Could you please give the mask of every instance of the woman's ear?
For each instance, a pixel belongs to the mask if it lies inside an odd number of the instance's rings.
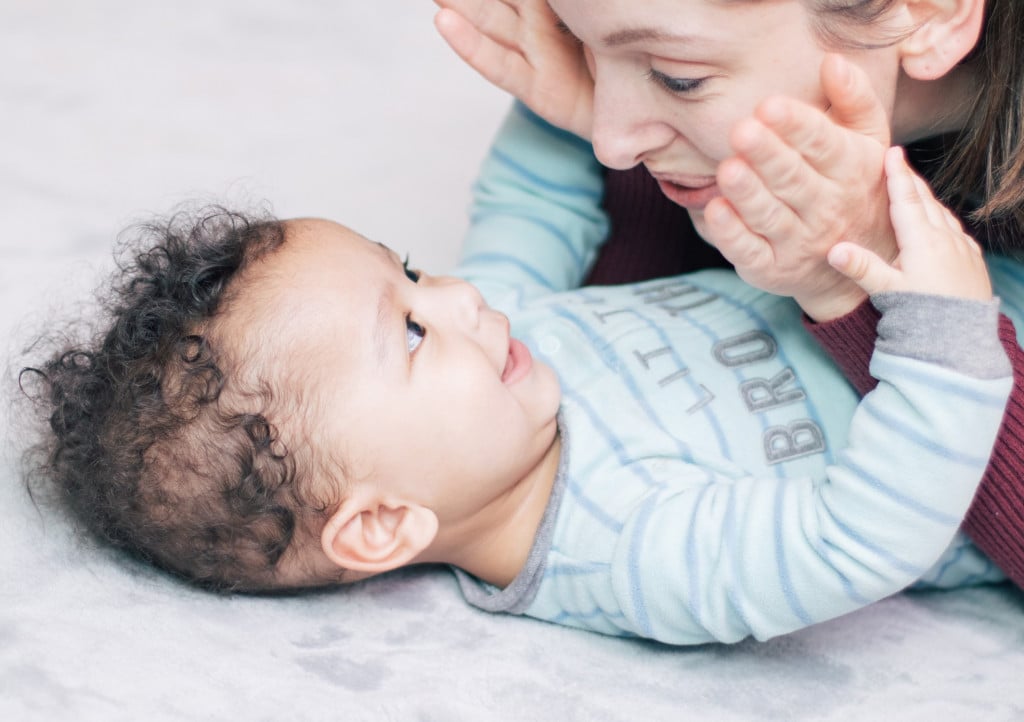
[[[335,564],[344,569],[371,574],[383,573],[407,565],[429,546],[436,536],[438,529],[438,519],[433,511],[419,504],[393,499],[381,499],[369,490],[363,492],[357,491],[348,497],[328,521],[321,534],[321,547],[326,556]]]
[[[944,76],[966,57],[979,42],[984,18],[985,0],[905,0],[905,6],[915,31],[901,42],[901,64],[908,76],[919,80],[933,80]]]

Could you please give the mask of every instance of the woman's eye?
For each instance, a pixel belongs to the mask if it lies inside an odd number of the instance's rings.
[[[412,320],[410,315],[406,315],[406,330],[408,351],[411,356],[417,349],[423,341],[427,331],[419,324]]]
[[[567,37],[579,46],[583,45],[582,41],[575,35],[561,19],[558,19],[555,26],[559,33]]]
[[[403,263],[403,269],[407,278],[414,283],[418,282],[420,278],[420,272],[409,267],[409,258],[407,255]]]
[[[670,92],[676,94],[686,94],[698,90],[708,78],[680,78],[669,76],[656,70],[651,69],[648,74],[649,78]]]

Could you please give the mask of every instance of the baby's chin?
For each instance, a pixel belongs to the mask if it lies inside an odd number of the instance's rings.
[[[543,408],[543,415],[554,421],[561,404],[562,390],[558,376],[552,367],[545,362],[535,357],[535,371],[537,383],[534,388],[538,402]]]

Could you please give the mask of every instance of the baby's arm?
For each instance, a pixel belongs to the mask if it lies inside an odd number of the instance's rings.
[[[998,312],[981,255],[974,243],[893,150],[885,158],[893,220],[900,249],[899,266],[891,266],[857,246],[838,247],[833,256],[845,256],[840,265],[862,284],[882,313],[871,371],[880,383],[857,407],[846,444],[821,482],[806,478],[753,478],[719,481],[715,475],[697,491],[648,500],[648,508],[634,515],[619,537],[626,541],[617,552],[616,591],[637,632],[673,643],[732,642],[749,635],[763,639],[842,615],[899,591],[924,574],[943,553],[959,527],[986,467],[1012,384],[1011,370],[998,335]],[[681,533],[680,519],[690,526]]]
[[[457,54],[487,80],[516,97],[550,123],[584,138],[590,137],[592,119],[593,85],[580,44],[558,23],[545,0],[434,0],[442,8],[436,15],[435,24],[439,32]]]
[[[568,132],[555,128],[518,102],[508,114],[488,154],[473,190],[469,229],[464,241],[463,254],[455,273],[479,286],[491,304],[509,305],[498,296],[513,293],[519,301],[580,286],[608,232],[608,220],[600,205],[603,189],[602,173],[589,144]]]
[[[622,529],[613,567],[614,589],[633,632],[669,643],[735,642],[748,636],[765,639],[838,617],[898,592],[929,571],[953,539],[986,466],[1011,384],[1006,359],[996,336],[996,304],[930,296],[929,304],[915,304],[911,294],[891,294],[882,302],[881,341],[871,363],[880,385],[860,403],[851,423],[847,444],[822,478],[769,476],[720,479],[713,469],[688,492],[654,490]],[[971,332],[951,338],[932,335],[928,340],[908,334],[924,313],[940,314]],[[927,358],[919,357],[922,341],[927,341]]]

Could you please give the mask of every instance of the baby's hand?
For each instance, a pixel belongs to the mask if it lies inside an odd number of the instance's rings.
[[[915,292],[983,300],[992,299],[992,288],[986,265],[979,246],[964,230],[955,215],[935,198],[926,182],[914,173],[906,163],[902,150],[896,146],[887,152],[885,162],[891,219],[899,248],[898,258],[891,265],[871,251],[856,244],[845,242],[837,244],[828,254],[829,264],[855,282],[869,295],[889,291]]]
[[[888,204],[882,165],[890,134],[888,117],[865,73],[840,55],[828,55],[822,65],[821,83],[831,108],[826,112],[791,98],[773,97],[762,102],[752,117],[738,123],[729,137],[737,155],[721,163],[717,177],[723,196],[710,202],[705,211],[707,237],[734,265],[745,280],[762,289],[794,297],[810,316],[820,321],[847,313],[864,299],[861,290],[829,266],[825,255],[839,240],[866,246],[887,259],[896,256],[896,245],[888,216]]]
[[[444,39],[459,56],[491,83],[515,96],[548,122],[586,139],[590,139],[593,108],[593,82],[587,67],[582,46],[560,26],[545,0],[434,0],[442,8],[435,17],[435,25]]]

